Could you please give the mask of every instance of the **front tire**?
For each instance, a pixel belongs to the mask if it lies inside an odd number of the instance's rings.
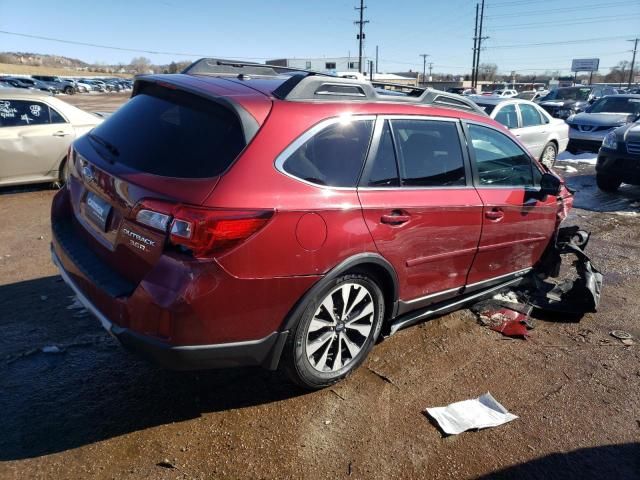
[[[606,192],[613,192],[617,191],[621,184],[621,180],[611,176],[599,173],[596,173],[596,182],[599,189]]]
[[[370,277],[359,274],[345,274],[330,282],[316,295],[309,299],[303,314],[293,331],[285,348],[284,368],[291,379],[300,386],[309,389],[319,389],[335,383],[344,378],[356,369],[365,359],[378,337],[382,326],[385,306],[381,289]]]
[[[551,169],[555,164],[557,157],[557,146],[552,142],[548,142],[545,146],[541,155],[540,160],[542,164]]]

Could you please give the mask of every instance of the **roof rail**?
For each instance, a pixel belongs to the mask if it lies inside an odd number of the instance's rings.
[[[310,73],[294,75],[278,87],[273,93],[277,98],[290,101],[320,100],[331,101],[342,100],[391,102],[429,105],[466,111],[486,116],[485,112],[475,103],[471,100],[459,95],[430,88],[424,88],[378,82],[361,81],[356,79],[315,75]]]
[[[339,77],[315,71],[251,62],[210,58],[203,58],[196,61],[182,71],[183,74],[196,74],[230,76],[277,76],[284,75],[291,76],[281,84],[272,93],[277,98],[290,101],[334,101],[338,100],[394,102],[429,105],[466,111],[486,116],[485,112],[471,100],[459,95],[430,88],[424,88],[405,85]]]
[[[276,65],[266,64],[262,64],[255,62],[248,62],[224,59],[206,58],[201,58],[185,68],[181,73],[188,74],[234,75],[277,76],[284,73],[295,72],[326,76],[332,76],[325,73]]]

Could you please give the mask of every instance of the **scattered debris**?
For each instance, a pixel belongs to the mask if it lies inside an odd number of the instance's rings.
[[[167,459],[164,459],[164,460],[156,464],[156,466],[157,466],[169,469],[176,469],[177,467]]]
[[[508,337],[516,337],[526,339],[528,336],[528,330],[534,328],[533,323],[529,316],[533,307],[518,302],[518,298],[514,291],[508,291],[506,292],[497,294],[491,299],[480,302],[471,307],[472,311],[478,315],[478,319],[481,324]]]
[[[331,424],[331,420],[325,420],[324,423],[324,425],[328,425]]]
[[[623,344],[628,345],[634,345],[635,343],[633,339],[633,336],[627,332],[620,330],[615,330],[610,332],[610,335],[620,340]]]
[[[54,345],[55,346],[48,346],[42,347],[41,351],[44,353],[61,353],[64,351],[58,347]]]
[[[510,413],[488,392],[475,399],[457,402],[444,407],[427,408],[426,412],[430,417],[434,419],[445,434],[453,435],[458,434],[471,429],[479,429],[498,426],[511,421],[517,419],[518,417]]]
[[[44,236],[40,235],[38,238],[38,240],[43,240],[44,238]]]

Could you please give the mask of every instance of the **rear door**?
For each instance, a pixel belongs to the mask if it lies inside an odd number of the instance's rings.
[[[482,206],[479,196],[471,184],[470,171],[460,139],[460,124],[456,119],[411,117],[379,117],[369,157],[358,190],[365,220],[379,252],[392,263],[398,275],[400,284],[401,312],[455,295],[464,284],[480,238]]]
[[[539,260],[555,229],[558,207],[556,198],[552,196],[541,197],[538,193],[541,172],[532,157],[506,134],[493,127],[466,121],[465,126],[472,162],[475,185],[483,203],[482,234],[477,253],[468,276],[469,287],[481,286],[489,281],[520,273],[530,268]]]
[[[13,100],[0,98],[0,182],[27,181],[44,177],[52,170],[57,168],[56,163],[63,158],[72,138],[73,130],[71,126],[65,122],[59,123],[60,115],[56,112],[50,112],[49,106],[43,102],[32,100]],[[51,113],[56,123],[52,123]]]
[[[513,132],[527,148],[535,158],[539,159],[541,155],[549,134],[548,120],[540,114],[535,106],[523,103],[516,105],[520,114],[520,127]]]

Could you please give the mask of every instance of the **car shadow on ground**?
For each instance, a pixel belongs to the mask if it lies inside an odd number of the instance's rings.
[[[550,480],[559,479],[568,480],[635,479],[640,478],[640,443],[617,444],[576,450],[564,453],[555,453],[524,463],[513,466],[478,478],[478,480]]]
[[[596,180],[595,175],[577,175],[565,177],[567,184],[571,189],[576,191],[574,202],[574,207],[586,210],[598,212],[640,212],[640,206],[636,203],[640,201],[640,186],[635,186],[624,184],[620,187],[618,191],[610,193],[599,190],[596,184]]]
[[[287,399],[304,393],[280,374],[260,369],[232,369],[202,372],[173,372],[161,369],[126,352],[100,327],[98,322],[74,303],[72,293],[57,275],[0,287],[0,408],[2,419],[2,433],[0,437],[0,461],[30,458],[60,452],[150,427],[197,418],[203,413],[244,407]]]
[[[40,191],[54,191],[58,189],[51,183],[41,183],[24,185],[8,186],[0,186],[0,196],[5,195],[24,193]]]

